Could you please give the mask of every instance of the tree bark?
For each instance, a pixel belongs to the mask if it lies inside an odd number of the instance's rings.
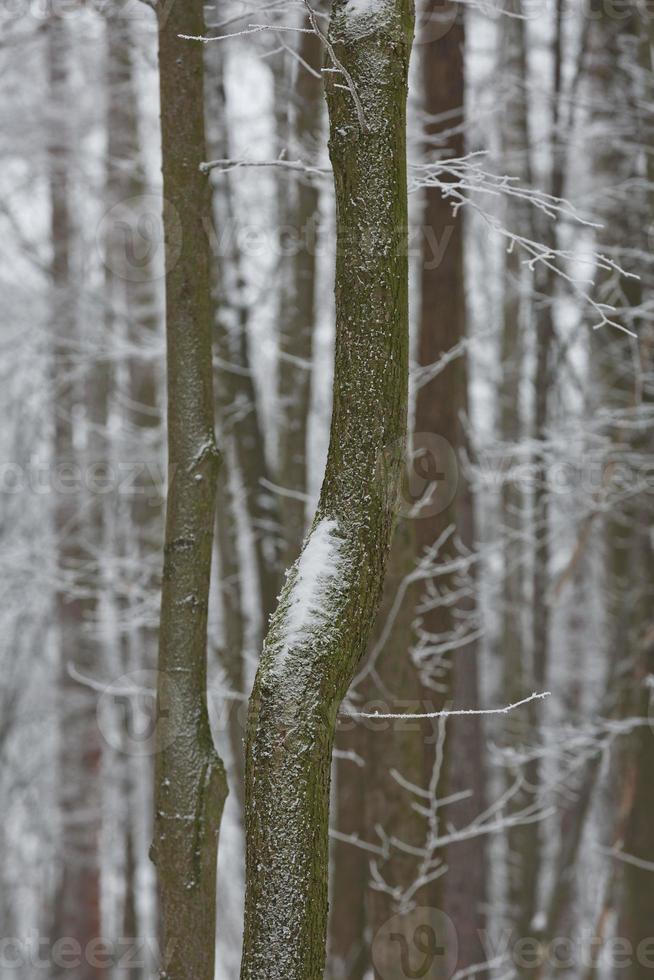
[[[162,924],[162,976],[170,980],[213,980],[215,951],[216,871],[218,832],[227,791],[224,768],[214,748],[207,711],[206,670],[207,618],[219,454],[215,442],[212,373],[212,315],[209,250],[210,202],[207,180],[199,170],[205,157],[203,48],[179,37],[204,35],[202,0],[189,0],[185,3],[158,7],[159,60],[166,260],[166,320],[168,404],[168,486],[157,693],[157,751],[155,773],[155,827],[152,854],[157,867]]]
[[[330,448],[318,509],[302,553],[289,576],[271,624],[251,700],[247,740],[246,783],[247,866],[242,980],[319,980],[324,967],[327,900],[329,785],[334,727],[338,708],[367,642],[378,605],[395,516],[406,425],[408,353],[406,114],[407,76],[413,28],[411,11],[407,0],[382,0],[371,10],[355,10],[344,0],[335,0],[330,29],[331,44],[346,73],[327,74],[331,134],[330,149],[335,178],[337,225],[335,378]]]

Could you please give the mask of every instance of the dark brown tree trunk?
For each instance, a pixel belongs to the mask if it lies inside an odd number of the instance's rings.
[[[157,751],[155,773],[155,827],[152,854],[157,867],[162,923],[162,976],[170,980],[214,980],[216,912],[216,870],[218,835],[227,790],[224,768],[214,748],[207,711],[206,664],[207,622],[219,455],[215,442],[212,355],[212,313],[209,248],[210,198],[207,180],[199,168],[205,157],[203,48],[179,35],[201,36],[205,33],[202,0],[188,0],[183,4],[162,5],[158,11],[159,61],[164,205],[163,216],[166,239],[166,315],[168,414],[168,487],[157,694]]]
[[[434,579],[434,593],[420,621],[421,633],[434,648],[430,659],[438,665],[431,675],[437,686],[428,696],[437,708],[449,701],[470,708],[478,704],[478,647],[473,563],[468,560],[475,545],[474,506],[471,491],[460,463],[467,443],[464,422],[467,411],[467,362],[464,351],[436,377],[418,389],[415,422],[416,453],[424,446],[425,479],[433,481],[438,489],[426,498],[416,519],[416,545],[419,558],[451,527],[452,532],[437,557],[438,562],[460,560],[462,571]],[[466,340],[466,309],[462,218],[453,216],[451,206],[438,188],[429,188],[425,197],[424,224],[442,248],[435,263],[432,249],[425,246],[421,279],[421,313],[418,349],[419,365],[428,366]],[[423,85],[429,147],[440,144],[450,156],[461,157],[464,152],[464,52],[465,36],[463,12],[454,5],[449,10],[449,30],[423,48]],[[481,963],[485,960],[478,931],[484,928],[485,874],[485,839],[481,836],[452,846],[444,856],[449,869],[439,893],[444,909],[453,919],[459,935],[459,970]],[[485,798],[482,727],[478,718],[453,719],[448,725],[445,762],[437,788],[440,796],[466,790],[470,796],[448,808],[448,819],[457,826],[465,825],[484,809]],[[443,5],[436,0],[427,7],[434,23],[446,15]],[[460,464],[452,474],[452,450]],[[453,495],[446,491],[453,482],[457,489]]]

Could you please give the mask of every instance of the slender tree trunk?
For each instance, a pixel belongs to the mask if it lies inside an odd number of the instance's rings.
[[[534,690],[533,672],[527,655],[524,628],[524,581],[527,556],[524,547],[524,501],[517,476],[509,475],[502,487],[503,560],[504,568],[501,622],[502,690],[506,703],[514,703]],[[517,250],[506,253],[501,354],[501,381],[499,391],[499,421],[500,437],[506,449],[505,465],[509,470],[519,464],[519,459],[509,448],[518,444],[522,434],[520,392],[523,364],[525,301],[531,278]],[[510,86],[504,111],[503,140],[503,166],[525,186],[532,186],[531,151],[527,97],[528,88],[527,41],[521,0],[516,0],[513,9],[502,17],[500,73]],[[513,826],[507,832],[508,859],[507,864],[509,914],[519,936],[527,935],[533,914],[535,877],[529,871],[539,847],[539,828],[537,823]],[[526,711],[507,719],[503,732],[507,745],[524,746],[532,737],[533,712]],[[528,227],[532,217],[521,202],[507,201],[507,226],[518,229]],[[532,802],[530,788],[513,794],[509,812],[519,812]],[[509,771],[509,788],[513,790],[522,773]]]
[[[241,600],[241,573],[238,558],[238,529],[235,522],[235,506],[225,475],[218,483],[218,516],[216,532],[220,574],[223,630],[222,648],[219,652],[219,658],[231,691],[240,694],[245,688],[244,667],[244,647],[245,625]],[[238,699],[226,703],[229,712],[228,727],[233,764],[230,776],[230,787],[235,793],[242,811],[245,800],[245,761],[242,704]],[[235,463],[235,453],[230,441],[225,440],[226,470]]]
[[[252,530],[260,600],[262,637],[264,635],[280,589],[280,533],[278,500],[269,487],[270,475],[267,463],[265,433],[253,377],[248,336],[248,312],[244,297],[245,288],[242,260],[237,241],[237,219],[230,176],[226,173],[215,175],[212,194],[214,219],[219,233],[214,238],[212,275],[215,310],[215,348],[219,363],[218,372],[217,410],[221,437],[225,440],[232,439],[243,493],[242,503]],[[224,61],[221,45],[208,45],[205,54],[208,145],[211,159],[230,158],[230,144],[226,118],[227,107],[224,80]],[[229,514],[219,514],[218,520],[234,520]]]
[[[229,473],[235,470],[243,485],[245,510],[252,525],[263,620],[271,612],[275,589],[275,571],[264,543],[269,528],[261,526],[259,519],[263,511],[274,521],[275,501],[259,480],[266,471],[264,441],[251,371],[247,338],[247,311],[243,300],[242,259],[235,240],[236,221],[229,174],[220,174],[212,187],[212,206],[215,225],[230,248],[213,248],[212,253],[212,289],[214,305],[214,351],[218,358],[216,410],[220,437],[226,464],[218,484],[216,542],[219,570],[223,642],[217,654],[232,691],[243,692],[245,626],[243,600],[243,581],[238,552],[238,517],[229,484]],[[221,45],[207,45],[205,53],[206,120],[209,154],[211,158],[229,158],[229,149],[223,51]],[[244,732],[238,703],[228,702],[228,728],[233,765],[229,781],[242,809],[244,804]]]
[[[99,837],[101,826],[100,764],[101,752],[93,692],[70,677],[71,666],[87,677],[97,671],[98,647],[93,637],[95,605],[95,566],[82,541],[89,540],[92,549],[98,545],[98,501],[92,501],[90,520],[86,515],[78,493],[62,492],[56,497],[55,508],[60,586],[56,594],[57,618],[60,630],[61,712],[61,801],[63,874],[57,912],[57,937],[70,937],[78,942],[82,951],[81,964],[74,972],[64,970],[76,980],[87,980],[104,976],[106,971],[93,965],[98,960],[85,954],[101,934]],[[68,72],[71,55],[65,19],[53,12],[47,26],[47,53],[52,115],[49,136],[52,261],[52,317],[54,441],[55,462],[62,475],[71,474],[78,463],[74,437],[74,409],[78,397],[75,350],[78,342],[72,266],[73,221],[69,180],[69,140],[64,121],[69,110]],[[102,411],[103,398],[93,404]],[[102,417],[90,421],[103,424]]]
[[[316,248],[320,195],[315,180],[304,176],[282,175],[292,184],[288,189],[287,211],[295,242],[291,282],[280,333],[280,397],[281,409],[279,452],[279,483],[301,496],[283,495],[280,499],[281,519],[285,544],[283,567],[289,567],[299,554],[306,529],[306,503],[301,495],[307,492],[308,482],[307,433],[311,407],[312,341],[315,318]],[[295,92],[296,107],[293,119],[293,136],[297,149],[297,156],[310,164],[315,160],[321,129],[323,102],[323,86],[319,71],[322,65],[324,50],[320,39],[315,33],[301,34],[299,56],[305,64],[298,64]]]
[[[205,156],[203,47],[184,40],[179,35],[199,36],[205,33],[202,0],[158,7],[160,89],[166,245],[166,315],[168,407],[168,483],[157,697],[157,751],[155,774],[155,827],[152,854],[157,867],[162,918],[162,976],[170,980],[214,980],[217,837],[227,790],[224,768],[214,748],[207,711],[206,672],[207,618],[219,454],[215,444],[212,372],[212,316],[209,243],[210,201],[207,179],[199,170]]]
[[[652,399],[652,329],[645,316],[641,318],[651,284],[646,270],[642,280],[628,279],[615,272],[604,272],[598,281],[598,300],[616,308],[624,326],[638,332],[638,340],[609,327],[595,333],[592,346],[596,386],[604,410],[620,413],[608,433],[613,444],[607,465],[617,478],[608,480],[609,504],[604,527],[607,660],[629,674],[631,714],[646,718],[652,701],[647,678],[653,668],[651,604],[652,559],[651,524],[651,496],[646,491],[634,496],[625,493],[620,468],[630,464],[637,473],[641,460],[652,458],[651,426],[646,422]],[[633,69],[642,43],[640,15],[634,9],[618,23],[599,7],[591,28],[590,65],[595,129],[593,147],[599,206],[603,227],[599,235],[601,249],[629,268],[634,248],[648,249],[642,214],[652,211],[652,162],[633,153],[633,145],[644,137],[639,131],[639,114],[648,101],[640,86],[651,82],[646,74],[639,79]],[[614,888],[608,899],[618,907],[619,935],[632,944],[631,962],[623,974],[631,980],[641,980],[652,972],[648,962],[654,912],[651,864],[654,860],[654,837],[651,818],[652,794],[651,770],[654,741],[650,726],[644,725],[631,734],[620,761],[625,777],[627,805],[617,815],[618,829],[613,845],[628,855],[622,869],[621,888]],[[615,118],[620,118],[620,139],[615,138]]]
[[[636,952],[629,973],[629,980],[642,980],[651,974],[651,960],[644,955],[651,947],[652,925],[654,921],[654,889],[653,885],[654,851],[654,782],[651,777],[654,765],[654,735],[651,725],[643,725],[634,734],[636,775],[633,804],[627,823],[623,850],[636,859],[624,867],[624,892],[622,910],[622,932]],[[651,613],[651,585],[654,575],[654,550],[651,537],[652,515],[651,490],[635,503],[633,510],[634,530],[640,532],[636,559],[642,571],[641,595],[635,620],[636,674],[635,715],[652,718],[652,698],[651,679],[654,674],[654,624]],[[650,18],[640,22],[639,55],[643,90],[638,103],[641,115],[639,133],[641,146],[651,141],[652,127],[651,101],[654,90],[654,28]],[[642,391],[642,399],[650,411],[654,397],[654,329],[651,322],[643,321],[639,325],[640,376],[636,380]],[[634,449],[640,459],[651,459],[653,450],[651,425],[645,422],[642,431],[636,433]],[[654,161],[650,152],[645,155],[645,174],[647,181],[647,212],[650,222],[654,214]],[[651,272],[644,277],[643,294],[649,297],[654,285]],[[643,239],[652,224],[643,229]],[[647,250],[649,244],[644,240],[642,247]],[[627,570],[627,578],[634,565]]]
[[[473,565],[466,561],[475,545],[474,506],[470,487],[460,466],[457,474],[447,473],[447,452],[430,446],[434,436],[441,438],[461,460],[467,443],[464,419],[467,413],[467,359],[461,355],[418,391],[415,425],[416,450],[425,445],[438,491],[423,502],[427,516],[418,513],[415,535],[419,557],[449,528],[454,529],[437,561],[462,560],[461,572],[435,579],[436,596],[422,617],[421,630],[435,648],[433,657],[447,692],[440,697],[432,691],[430,700],[442,703],[452,698],[458,705],[471,706],[478,704],[478,647]],[[425,202],[424,226],[434,232],[442,251],[435,266],[430,248],[425,250],[421,280],[422,303],[419,340],[419,364],[429,365],[466,340],[466,316],[462,217],[453,217],[450,204],[437,187],[428,189]],[[423,57],[423,84],[429,143],[439,142],[453,157],[464,155],[464,53],[465,37],[463,11],[452,10],[452,26],[438,39],[425,47]],[[479,837],[453,846],[447,853],[448,874],[443,880],[442,902],[457,926],[459,937],[459,970],[481,963],[485,959],[478,932],[484,928],[485,874],[485,838]],[[467,799],[448,808],[447,818],[457,825],[466,825],[483,809],[485,800],[482,728],[478,717],[448,722],[446,758],[438,788],[439,795],[472,790]],[[451,502],[438,496],[451,480],[458,487]],[[442,5],[436,0],[428,7],[434,20],[443,15]]]
[[[431,773],[426,766],[433,758],[433,722],[415,721],[368,724],[364,730],[367,747],[364,781],[366,799],[363,837],[368,838],[372,828],[380,827],[387,837],[417,848],[424,847],[429,828],[425,815],[412,806],[416,799],[398,781],[397,776],[418,787],[428,786]],[[407,587],[407,579],[415,570],[415,547],[413,521],[404,517],[397,522],[383,599],[373,644],[374,672],[366,686],[366,702],[387,704],[390,711],[413,713],[429,710],[424,703],[425,692],[411,654],[412,629],[418,597],[417,583]],[[394,896],[371,885],[368,898],[370,928],[373,939],[392,916],[405,916],[394,920],[394,936],[404,936],[408,949],[414,951],[415,921],[406,915],[414,905],[431,905],[433,887],[429,885],[414,891],[414,887],[421,874],[420,859],[396,846],[390,846],[387,858],[375,858],[378,872],[388,886],[396,890]],[[374,943],[375,976],[381,978],[392,976],[397,968],[398,939],[390,943]],[[391,626],[388,619],[400,594],[404,599]]]
[[[330,850],[332,874],[329,910],[329,930],[326,977],[330,980],[363,980],[369,968],[368,915],[367,901],[369,870],[369,855],[362,849],[348,842],[333,840]],[[363,727],[347,719],[341,731],[337,725],[335,748],[345,755],[334,760],[333,778],[335,787],[332,823],[340,833],[365,837],[365,828],[369,825],[366,819],[366,790],[368,775],[354,759],[366,759],[366,733]]]
[[[332,45],[347,74],[327,74],[331,132],[330,148],[335,177],[337,216],[336,312],[337,328],[332,429],[326,472],[317,512],[302,553],[289,576],[269,632],[251,700],[247,742],[246,781],[247,864],[243,980],[319,980],[324,969],[327,899],[329,785],[334,727],[338,708],[366,645],[378,605],[395,514],[406,425],[408,336],[406,121],[407,76],[412,34],[412,15],[406,0],[382,0],[373,11],[353,9],[345,0],[335,0],[330,31]]]
[[[133,462],[136,476],[130,501],[119,500],[117,518],[120,531],[116,559],[127,570],[116,600],[122,614],[142,620],[148,597],[160,592],[159,561],[163,536],[163,510],[150,479],[162,456],[162,433],[159,403],[159,374],[154,352],[161,319],[155,282],[158,272],[148,254],[131,266],[124,264],[133,243],[118,222],[109,222],[105,248],[106,344],[114,342],[117,352],[124,336],[130,345],[125,387],[116,401],[126,404],[119,448],[119,463]],[[107,112],[106,210],[133,205],[137,210],[150,199],[140,149],[136,88],[133,75],[132,24],[118,4],[110,5],[105,12]],[[152,765],[149,757],[134,759],[126,736],[126,752],[118,761],[123,770],[121,784],[124,790],[123,832],[125,883],[123,918],[123,937],[137,940],[142,934],[138,915],[139,855],[136,841],[140,800],[137,790],[144,768]],[[121,652],[120,673],[155,668],[157,639],[155,629],[140,624],[114,641]],[[144,972],[134,965],[124,975],[135,980]],[[150,807],[144,818],[151,821]],[[151,798],[145,790],[145,798],[151,805]]]

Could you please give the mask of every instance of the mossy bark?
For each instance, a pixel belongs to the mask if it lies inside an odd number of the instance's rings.
[[[168,494],[167,503],[157,699],[157,751],[155,777],[155,834],[152,853],[157,866],[162,928],[161,975],[169,980],[213,980],[215,947],[215,886],[218,830],[227,791],[224,768],[215,751],[210,730],[206,700],[206,652],[207,618],[217,476],[220,460],[215,441],[212,378],[212,314],[209,267],[209,198],[207,180],[199,170],[205,155],[203,71],[203,48],[179,37],[204,34],[202,0],[189,0],[159,8],[159,57],[166,252],[166,314],[168,409]]]
[[[250,705],[247,742],[246,783],[247,864],[243,980],[319,980],[324,969],[327,902],[329,784],[334,727],[339,705],[365,648],[378,606],[396,511],[407,414],[408,323],[406,127],[407,73],[414,26],[409,0],[384,0],[359,13],[343,0],[335,0],[330,30],[331,44],[356,89],[356,100],[342,73],[326,73],[337,212],[336,337],[333,413],[327,467],[316,516],[304,547],[306,553],[318,528],[330,521],[338,553],[337,573],[330,576],[319,598],[323,613],[297,631],[292,624],[303,555],[291,571],[267,638]]]

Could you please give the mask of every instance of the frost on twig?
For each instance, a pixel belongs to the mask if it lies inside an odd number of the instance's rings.
[[[447,709],[440,711],[414,714],[408,713],[388,713],[349,711],[342,713],[349,717],[359,717],[369,719],[401,719],[412,720],[442,718],[457,716],[504,715],[516,709],[534,701],[543,699],[550,696],[552,692],[543,692],[539,693],[535,692],[519,701],[500,708],[490,709],[475,709],[471,708],[461,709]]]

